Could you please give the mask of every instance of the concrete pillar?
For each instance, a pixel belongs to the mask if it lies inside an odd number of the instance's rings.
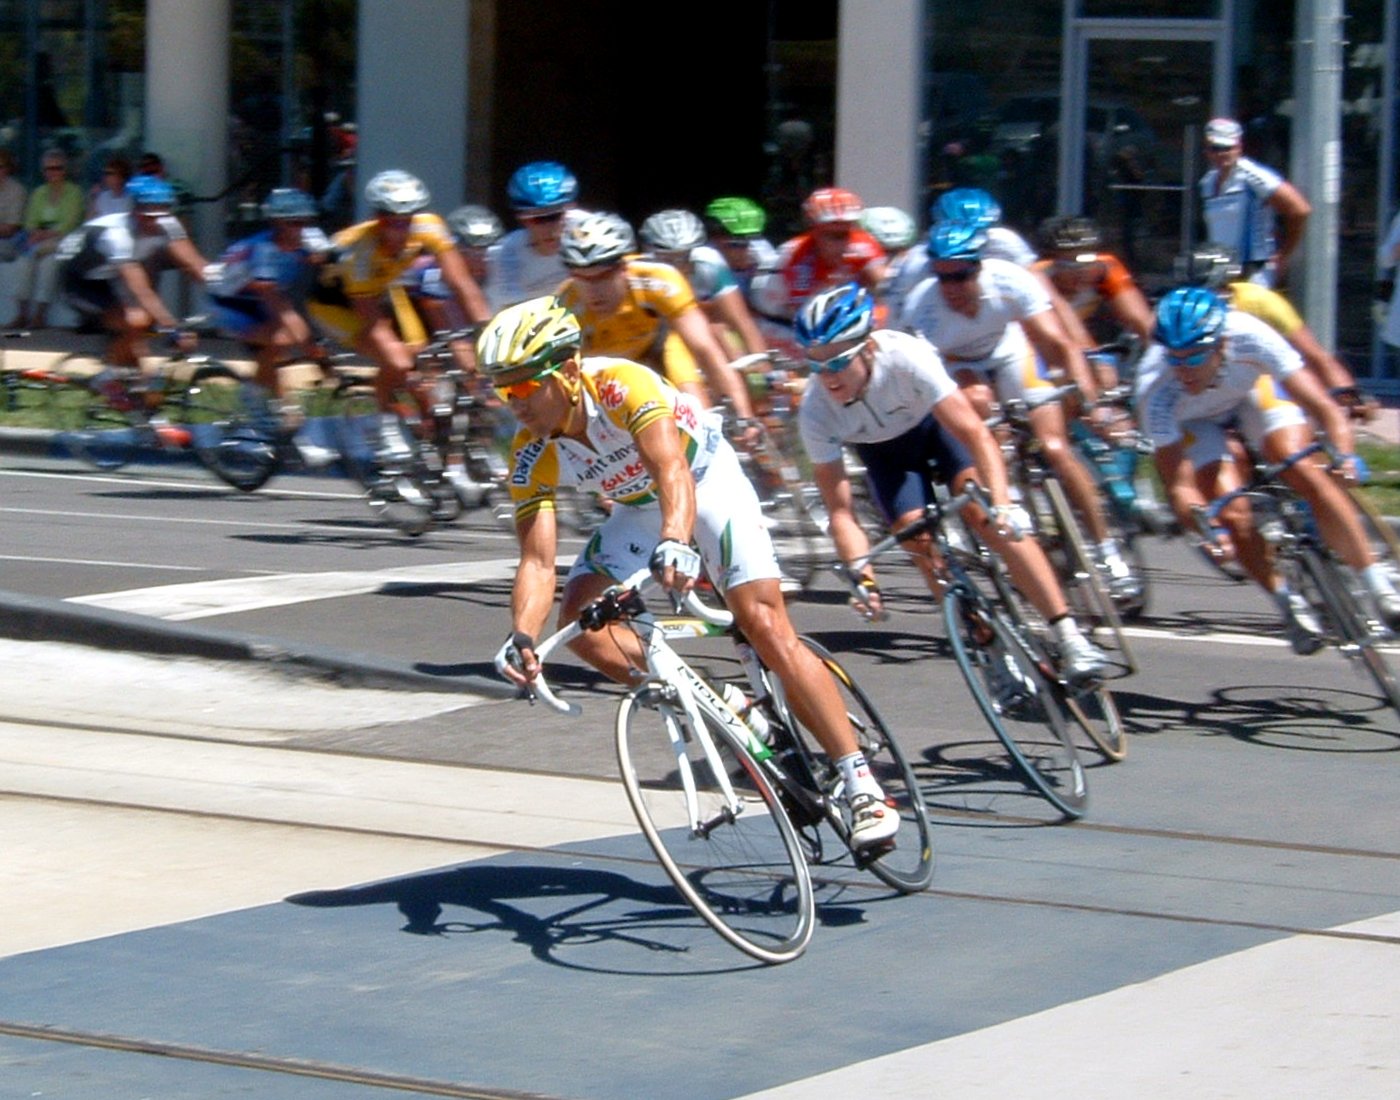
[[[211,196],[221,193],[227,184],[230,20],[228,0],[147,0],[145,147],[162,155],[169,175],[186,182],[197,196]],[[216,254],[224,242],[225,203],[197,203],[191,212],[192,235],[204,255]]]
[[[923,171],[920,126],[922,112],[923,0],[841,0],[839,7],[835,183],[858,193],[867,204],[900,206],[922,223],[920,176]]]
[[[468,94],[468,0],[360,0],[358,47],[358,111],[357,182],[361,188],[376,172],[393,167],[409,171],[423,179],[433,196],[432,208],[443,215],[462,203],[465,192]],[[357,210],[364,215],[363,193],[357,197]]]

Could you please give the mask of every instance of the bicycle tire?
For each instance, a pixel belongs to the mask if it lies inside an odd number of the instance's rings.
[[[1003,613],[957,585],[943,595],[943,611],[946,631],[956,662],[983,715],[1006,750],[1013,768],[1067,818],[1081,818],[1088,804],[1087,778],[1070,734],[1068,716],[1057,684]],[[992,684],[994,662],[1004,662],[1011,659],[1020,692],[1018,699],[998,698]]]
[[[1367,494],[1355,488],[1348,488],[1347,492],[1355,505],[1373,555],[1376,561],[1384,563],[1394,582],[1400,583],[1400,538]]]
[[[1386,656],[1377,645],[1379,624],[1373,628],[1373,616],[1365,610],[1361,597],[1354,591],[1343,568],[1327,553],[1310,545],[1298,549],[1290,556],[1292,569],[1283,569],[1291,586],[1302,593],[1322,616],[1326,628],[1345,656],[1358,660],[1393,709],[1400,713],[1400,683]]]
[[[181,423],[191,431],[194,452],[200,463],[228,485],[243,492],[253,492],[265,485],[281,466],[279,441],[272,427],[272,414],[263,395],[228,366],[220,363],[210,363],[197,368],[179,395]]]
[[[136,413],[115,409],[107,397],[92,388],[91,381],[98,374],[109,369],[95,356],[82,352],[71,352],[61,357],[48,372],[44,396],[45,418],[55,430],[58,444],[74,457],[101,471],[118,469],[133,461],[141,445],[142,433],[135,419]]]
[[[920,783],[899,743],[859,683],[826,647],[811,637],[801,636],[801,641],[827,667],[836,682],[861,749],[873,773],[885,793],[887,804],[898,811],[901,821],[894,849],[868,862],[858,858],[856,863],[901,893],[914,893],[927,889],[933,877],[935,860],[931,829]],[[826,816],[844,843],[850,835],[840,772],[816,740],[785,707],[787,724],[797,733],[812,776],[826,796]]]
[[[359,380],[346,378],[337,387],[337,397],[341,406],[337,445],[350,475],[363,487],[366,504],[380,521],[411,537],[421,536],[432,526],[439,501],[423,478],[422,462],[412,431],[400,418],[400,429],[407,450],[392,464],[381,461],[378,455],[380,412],[373,396]]]
[[[1097,563],[1089,551],[1080,524],[1058,479],[1048,476],[1042,485],[1050,510],[1053,527],[1042,543],[1059,577],[1069,608],[1083,630],[1092,631],[1095,641],[1117,668],[1119,678],[1136,672],[1136,663],[1126,638],[1117,606],[1108,591]]]
[[[762,765],[722,727],[704,718],[711,741],[741,803],[737,815],[728,811],[699,743],[681,708],[666,700],[664,690],[649,683],[633,690],[621,701],[615,722],[616,746],[624,788],[639,824],[660,865],[687,903],[725,940],[749,956],[771,965],[793,960],[807,948],[815,925],[815,903],[808,867],[797,836]],[[702,830],[690,829],[683,775],[693,776]]]

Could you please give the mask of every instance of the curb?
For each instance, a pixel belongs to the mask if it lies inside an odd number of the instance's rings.
[[[194,657],[220,661],[259,661],[279,672],[322,679],[339,685],[425,692],[462,693],[503,700],[516,698],[516,689],[499,679],[467,672],[434,671],[421,666],[258,635],[217,631],[123,612],[0,590],[0,636],[15,640],[64,642],[111,650]]]

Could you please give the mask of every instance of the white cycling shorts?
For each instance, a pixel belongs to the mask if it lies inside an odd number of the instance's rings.
[[[1184,421],[1181,426],[1185,457],[1198,469],[1223,461],[1230,461],[1229,434],[1237,432],[1256,453],[1262,453],[1264,439],[1278,429],[1307,424],[1307,416],[1300,406],[1280,395],[1271,378],[1260,379],[1247,398],[1233,409],[1214,417]]]
[[[732,449],[726,444],[719,447],[697,484],[694,538],[709,578],[721,592],[752,581],[779,578],[782,573],[754,488],[745,476]],[[566,581],[582,575],[601,574],[619,581],[646,567],[660,536],[661,515],[659,502],[631,506],[617,504],[574,563]]]

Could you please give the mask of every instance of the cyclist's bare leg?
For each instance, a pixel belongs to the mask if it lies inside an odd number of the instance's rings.
[[[148,334],[153,322],[148,312],[138,306],[116,307],[104,315],[103,324],[112,334],[105,353],[108,364],[114,366],[139,368],[142,358],[149,354]]]
[[[624,625],[612,624],[600,631],[583,633],[568,644],[571,651],[582,660],[616,682],[627,684],[635,683],[640,675],[645,675],[646,665],[642,648],[635,634]],[[561,598],[558,620],[561,627],[576,620],[584,607],[602,595],[605,590],[616,582],[610,577],[599,574],[588,574],[573,578],[565,585]]]
[[[826,667],[800,640],[788,616],[779,581],[775,578],[750,581],[727,589],[725,598],[737,624],[766,667],[775,674],[783,687],[785,697],[799,721],[813,734],[833,761],[858,751],[858,744],[835,683]]]
[[[1057,404],[1048,403],[1030,410],[1028,422],[1040,442],[1045,459],[1057,475],[1078,515],[1084,523],[1094,544],[1102,543],[1108,536],[1099,489],[1078,451],[1069,443],[1063,408]]]
[[[1247,574],[1266,591],[1274,592],[1280,582],[1274,567],[1269,545],[1257,531],[1251,508],[1245,499],[1235,499],[1220,512],[1218,520],[1228,531],[1237,561]],[[1194,471],[1198,490],[1205,500],[1214,500],[1241,487],[1242,481],[1238,466],[1234,461],[1215,461],[1204,465]]]
[[[380,410],[386,412],[393,411],[393,396],[405,383],[413,365],[412,353],[395,332],[392,322],[387,316],[379,316],[363,330],[356,343],[356,350],[371,359],[378,367],[375,380],[375,396]]]

